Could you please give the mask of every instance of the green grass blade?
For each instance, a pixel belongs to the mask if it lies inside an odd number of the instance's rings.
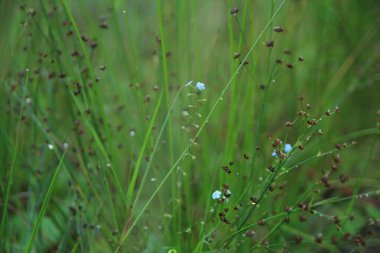
[[[57,182],[58,176],[62,166],[65,156],[66,152],[66,148],[60,160],[58,165],[55,170],[50,182],[48,189],[43,200],[42,205],[34,223],[33,229],[32,230],[31,235],[27,243],[24,253],[28,253],[31,251],[35,237],[36,234],[39,229],[42,222],[42,220],[45,214],[52,195]]]

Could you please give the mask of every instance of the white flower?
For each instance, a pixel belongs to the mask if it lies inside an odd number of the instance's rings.
[[[213,192],[212,195],[212,199],[220,199],[220,198],[222,194],[223,193],[219,190],[217,190]]]

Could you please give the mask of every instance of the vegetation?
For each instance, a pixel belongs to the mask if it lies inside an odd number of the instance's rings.
[[[304,252],[378,252],[380,245],[379,155],[380,151],[380,61],[379,6],[377,1],[289,1],[285,0],[137,1],[34,0],[30,1],[2,1],[0,11],[1,90],[0,95],[0,201],[1,217],[0,230],[1,252]]]

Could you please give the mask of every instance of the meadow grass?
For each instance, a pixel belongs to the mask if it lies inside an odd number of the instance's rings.
[[[380,115],[378,6],[376,1],[292,1],[288,0],[190,1],[105,1],[35,0],[31,1],[3,1],[0,11],[1,57],[0,129],[1,213],[0,235],[2,252],[303,252],[376,252],[380,247],[379,151]]]

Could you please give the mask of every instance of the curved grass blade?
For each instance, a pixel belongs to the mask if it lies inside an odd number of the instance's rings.
[[[36,218],[32,232],[27,244],[27,245],[24,251],[25,253],[29,253],[31,250],[34,240],[36,234],[41,224],[43,218],[46,212],[47,207],[52,195],[54,189],[57,182],[58,175],[62,166],[65,157],[66,151],[67,150],[65,150],[53,175],[46,194],[43,200],[42,205],[37,217]]]

